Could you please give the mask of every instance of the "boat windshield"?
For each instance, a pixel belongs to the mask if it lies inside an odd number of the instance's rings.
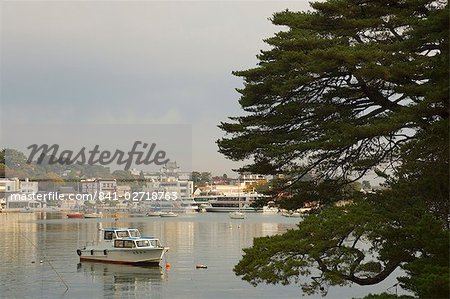
[[[113,231],[104,231],[104,240],[113,240],[114,236],[113,237],[114,233]]]
[[[116,231],[117,237],[120,238],[126,238],[130,237],[129,232],[126,230],[122,231]]]
[[[137,246],[140,247],[146,247],[150,246],[150,242],[147,240],[143,240],[145,241],[136,241]]]
[[[119,248],[134,248],[135,246],[134,242],[131,240],[115,240],[114,245],[114,247]]]
[[[131,229],[130,231],[129,229],[130,236],[133,237],[140,237],[140,234],[138,230],[136,229]]]

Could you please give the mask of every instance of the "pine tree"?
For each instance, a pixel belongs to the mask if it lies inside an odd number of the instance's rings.
[[[400,266],[407,274],[399,279],[403,287],[422,297],[448,297],[449,159],[449,40],[449,17],[447,1],[404,0],[331,0],[311,3],[313,10],[308,12],[285,11],[274,14],[271,22],[288,28],[266,40],[272,49],[260,52],[258,67],[233,73],[244,79],[244,88],[238,90],[245,116],[233,117],[219,125],[228,135],[218,141],[219,151],[230,159],[254,161],[240,170],[264,174],[284,174],[290,179],[279,189],[287,189],[300,204],[305,196],[305,182],[301,180],[307,174],[314,176],[309,185],[321,190],[320,194],[349,195],[343,191],[346,185],[373,171],[386,178],[387,189],[361,198],[355,195],[354,204],[346,207],[334,207],[333,202],[343,198],[336,195],[321,199],[324,209],[320,214],[307,217],[298,228],[283,235],[256,239],[252,248],[246,249],[244,257],[235,268],[235,272],[249,282],[286,283],[298,280],[307,293],[326,291],[328,286],[352,283],[363,285],[379,283]],[[320,275],[308,279],[313,268],[317,268]]]

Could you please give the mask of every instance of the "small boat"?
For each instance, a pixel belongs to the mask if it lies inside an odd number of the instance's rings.
[[[302,214],[298,212],[286,212],[282,213],[282,216],[287,217],[297,218],[302,217]]]
[[[146,216],[151,217],[156,217],[161,216],[161,212],[159,211],[151,211],[147,213]]]
[[[68,213],[67,216],[69,218],[84,218],[84,214],[79,212],[74,212],[72,213]]]
[[[229,215],[231,219],[244,219],[246,218],[246,214],[242,212],[236,211],[234,212],[230,212]]]
[[[84,214],[84,218],[102,218],[102,214],[101,212],[99,213],[90,213]]]
[[[162,246],[157,238],[153,237],[147,237],[141,236],[138,229],[128,228],[108,228],[102,230],[103,232],[101,241],[95,245],[82,247],[77,249],[77,254],[80,258],[80,261],[126,264],[139,265],[158,265],[169,248]]]
[[[43,209],[43,212],[51,213],[52,212],[58,212],[61,210],[57,207],[53,206],[49,207],[47,207]]]
[[[271,206],[263,206],[262,213],[265,214],[270,215],[277,214],[279,211],[279,209],[275,207]]]
[[[233,219],[244,219],[246,218],[246,214],[245,213],[241,211],[242,206],[240,198],[240,193],[238,193],[238,211],[233,211],[229,213],[230,218]]]
[[[25,207],[25,208],[20,209],[20,213],[33,213],[34,211],[35,210],[29,207]]]
[[[132,213],[128,215],[132,218],[146,217],[146,214],[142,213]]]
[[[161,212],[160,215],[160,217],[176,217],[179,215],[173,212]]]

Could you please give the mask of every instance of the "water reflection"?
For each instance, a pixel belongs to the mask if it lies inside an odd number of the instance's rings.
[[[121,298],[125,297],[138,298],[162,298],[162,282],[166,277],[166,273],[163,272],[161,267],[146,267],[123,265],[108,264],[85,262],[77,264],[77,272],[84,274],[89,279],[98,284],[103,285],[104,297],[108,298],[117,297]]]
[[[67,219],[64,213],[9,213],[0,215],[0,259],[2,266],[0,273],[0,297],[11,298],[44,298],[53,297],[76,298],[94,297],[113,298],[117,297],[186,298],[186,294],[195,294],[195,298],[229,298],[235,291],[248,297],[273,298],[277,288],[258,290],[243,282],[233,274],[232,268],[242,255],[242,248],[250,246],[254,237],[282,233],[289,227],[293,227],[295,223],[277,223],[284,218],[266,218],[253,215],[244,221],[230,221],[228,214],[181,216],[176,219],[148,218],[131,218],[123,217],[116,221],[112,218],[94,219]],[[166,259],[161,262],[162,268],[144,268],[135,266],[88,263],[79,264],[76,248],[88,241],[96,240],[99,235],[99,229],[107,227],[130,227],[137,228],[145,235],[152,235],[158,237],[164,245],[171,247],[166,260],[171,263],[170,273],[165,270]],[[209,269],[199,270],[195,268],[195,264],[207,264]],[[293,295],[298,296],[298,288],[288,288]],[[63,279],[70,287],[66,293]],[[218,291],[222,296],[216,296]]]

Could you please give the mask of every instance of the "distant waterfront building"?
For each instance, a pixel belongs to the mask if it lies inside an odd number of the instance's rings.
[[[19,189],[19,180],[17,179],[13,179],[1,178],[0,181],[0,207],[2,208],[6,207],[6,201],[9,194],[17,192]]]
[[[122,198],[126,196],[127,194],[131,194],[131,187],[128,185],[119,185],[116,187],[117,197]]]
[[[179,167],[176,162],[168,162],[161,168],[159,172],[153,173],[149,173],[144,176],[147,182],[143,188],[143,192],[165,192],[176,193],[178,198],[191,198],[193,194],[194,190],[194,185],[189,172],[181,172]]]
[[[245,172],[240,174],[239,179],[240,187],[244,187],[243,188],[247,187],[251,185],[256,185],[258,184],[267,182],[267,177],[264,175]]]
[[[160,172],[164,174],[166,176],[178,176],[179,171],[179,167],[177,165],[176,161],[169,161],[171,162],[167,162],[160,170]]]
[[[109,179],[96,178],[92,179],[89,179],[81,180],[80,185],[81,183],[81,192],[83,193],[92,194],[101,193],[99,192],[106,193],[113,193],[117,191],[117,183],[115,179]]]
[[[38,191],[38,182],[29,181],[28,177],[25,181],[20,181],[19,184],[19,192],[24,193],[37,193]]]
[[[176,193],[178,198],[188,198],[192,197],[193,191],[193,181],[184,181],[176,180],[174,181],[152,182],[146,184],[143,189],[144,192],[151,192],[149,193],[157,192],[172,193],[172,192]]]
[[[132,168],[131,170],[130,168],[130,173],[135,176],[136,176],[140,175],[140,171],[138,169],[134,168]]]
[[[81,191],[83,193],[94,194],[98,189],[98,185],[95,179],[85,179],[80,181]]]
[[[10,178],[1,178],[0,181],[0,193],[4,195],[11,192],[18,192],[20,187],[20,182],[18,178],[8,179]]]
[[[22,181],[17,178],[2,178],[0,181],[0,195],[2,203],[6,208],[13,208],[36,207],[41,207],[42,203],[31,199],[27,200],[23,200],[24,197],[28,199],[27,195],[34,193],[38,193],[38,182],[30,181],[28,178]],[[17,198],[21,198],[20,200],[16,200]]]
[[[37,193],[38,191],[38,182],[30,181],[28,178],[23,181],[22,181],[17,178],[0,178],[0,192],[4,194],[11,193],[18,193],[16,192],[25,193]]]

